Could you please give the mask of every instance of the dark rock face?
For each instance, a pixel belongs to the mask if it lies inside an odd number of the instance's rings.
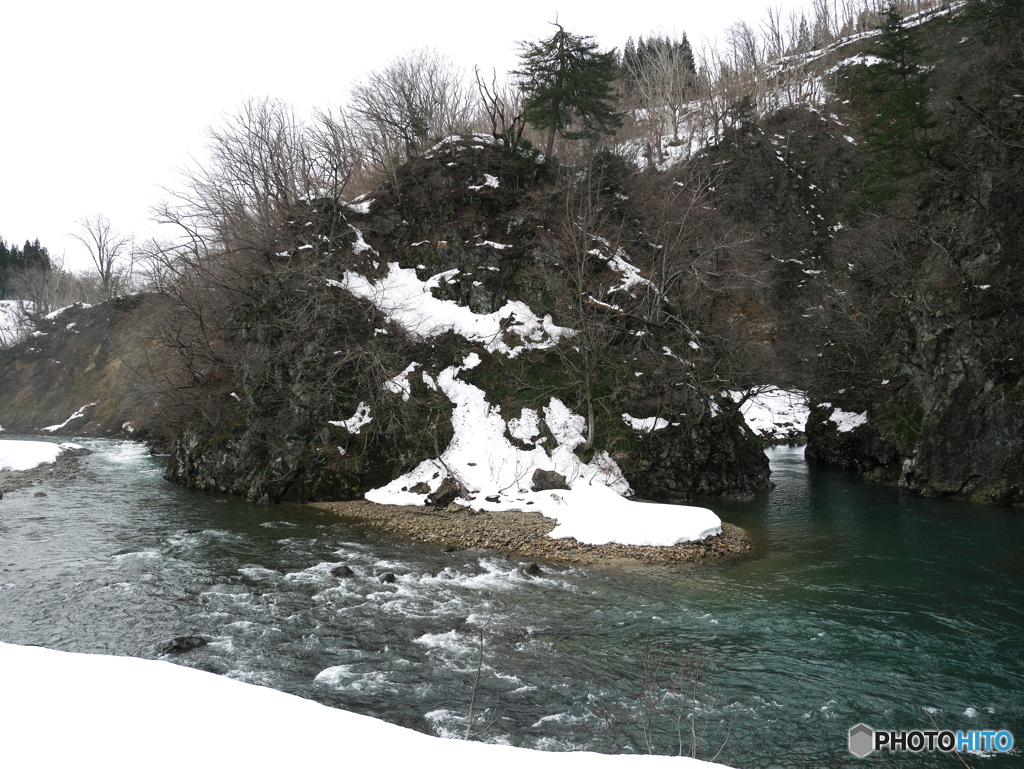
[[[539,468],[534,471],[532,478],[532,491],[557,490],[565,490],[569,489],[565,476],[554,471],[547,471]]]
[[[888,397],[870,405],[870,422],[845,433],[827,419],[833,408],[813,407],[807,426],[807,460],[827,466],[864,472],[871,479],[929,497],[956,497],[986,504],[1007,505],[1024,503],[1024,407],[1011,391],[994,387],[981,366],[956,376],[929,376],[907,384]],[[958,367],[970,359],[969,347],[953,348]]]
[[[808,456],[830,465],[864,470],[869,478],[929,497],[955,497],[988,504],[1024,504],[1024,276],[1020,259],[1024,242],[1024,101],[1007,97],[1004,84],[1012,82],[1018,94],[1024,54],[1020,44],[1019,9],[997,6],[986,22],[966,12],[945,25],[921,27],[935,50],[946,49],[936,63],[930,107],[936,123],[926,135],[934,146],[921,170],[900,180],[899,195],[874,223],[885,222],[885,259],[871,259],[870,240],[857,241],[845,297],[859,296],[861,315],[846,315],[830,340],[835,346],[820,351],[823,367],[842,371],[846,359],[845,377],[812,395],[817,400],[838,403],[836,393],[870,416],[870,424],[844,435],[822,426],[819,414],[808,425]],[[976,34],[987,42],[957,48]],[[867,332],[852,344],[851,327]],[[872,222],[863,222],[860,235],[871,234]],[[995,53],[1005,45],[1013,54]]]
[[[720,414],[689,427],[670,427],[653,432],[639,441],[634,460],[624,465],[623,469],[630,484],[639,496],[669,502],[683,502],[702,497],[721,495],[747,497],[771,487],[769,465],[762,443],[747,426],[738,408],[728,400],[720,405]]]
[[[805,455],[808,462],[832,468],[868,472],[880,467],[890,467],[897,459],[897,454],[893,446],[880,435],[876,423],[868,421],[851,429],[841,429],[838,423],[830,419],[836,408],[831,402],[814,404],[809,415],[806,428],[808,443]],[[859,414],[865,410],[849,406],[845,410]]]
[[[1019,354],[1004,348],[1007,361],[991,354],[990,349],[1007,336],[1006,317],[985,324],[963,317],[918,317],[893,336],[893,348],[886,356],[897,373],[869,393],[849,387],[845,409],[868,413],[868,423],[848,432],[840,432],[828,418],[832,410],[819,404],[812,411],[807,426],[807,459],[828,466],[865,472],[870,479],[929,497],[957,497],[986,504],[1007,505],[1024,503],[1024,383],[1012,359]]]
[[[180,654],[207,645],[207,640],[199,636],[179,636],[167,642],[160,647],[160,654]]]

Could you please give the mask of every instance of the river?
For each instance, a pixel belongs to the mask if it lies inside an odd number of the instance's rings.
[[[454,551],[397,540],[304,506],[256,506],[181,489],[162,480],[163,463],[134,443],[82,438],[91,451],[79,476],[10,493],[0,500],[0,640],[73,651],[154,657],[173,636],[201,634],[210,644],[172,658],[175,662],[275,688],[442,736],[464,737],[471,711],[473,738],[544,749],[689,754],[696,733],[696,755],[738,767],[962,766],[953,755],[877,753],[860,762],[847,751],[847,729],[861,721],[879,729],[1007,729],[1024,742],[1024,517],[1017,511],[908,497],[848,474],[807,469],[800,448],[770,450],[775,490],[752,502],[714,502],[722,517],[750,531],[754,554],[731,562],[671,568],[581,568],[546,564],[540,577],[525,576],[516,561],[484,552]],[[1010,755],[966,756],[972,767],[1020,766],[1021,741]],[[331,575],[342,562],[355,572],[350,578]],[[397,575],[393,584],[379,581],[385,571]]]

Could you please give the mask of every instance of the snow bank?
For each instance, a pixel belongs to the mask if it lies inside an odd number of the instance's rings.
[[[549,536],[556,538],[574,538],[583,543],[598,545],[611,543],[648,546],[670,546],[684,542],[700,540],[721,533],[721,520],[714,512],[705,508],[665,504],[649,504],[634,502],[620,496],[606,486],[577,481],[570,491],[556,491],[542,492],[547,498],[541,510],[545,516],[556,519],[559,523]]]
[[[70,443],[56,443],[37,441],[2,440],[0,444],[0,471],[23,471],[30,470],[40,465],[55,462],[61,453],[67,450],[81,448],[80,446]]]
[[[586,544],[673,545],[721,533],[721,521],[712,511],[702,508],[636,503],[622,497],[632,492],[615,461],[605,452],[599,452],[586,464],[574,452],[585,440],[586,422],[555,397],[541,411],[525,408],[507,423],[499,407],[488,404],[485,391],[458,378],[459,373],[480,363],[479,356],[472,352],[461,367],[453,366],[442,371],[433,382],[454,405],[452,420],[455,435],[439,459],[426,460],[410,472],[382,487],[366,492],[365,499],[381,504],[425,505],[427,495],[438,490],[445,478],[453,476],[466,492],[459,502],[474,509],[486,511],[533,510],[560,522],[550,536],[557,538],[573,537]],[[556,472],[565,477],[570,490],[532,491],[532,476],[537,469]],[[549,435],[540,438],[542,422]],[[512,443],[512,438],[528,448]]]
[[[491,314],[476,314],[469,308],[448,300],[437,299],[430,291],[456,272],[451,270],[421,281],[413,268],[402,268],[392,261],[387,276],[375,283],[356,272],[347,272],[343,282],[329,282],[372,302],[391,320],[419,338],[431,338],[452,330],[470,341],[482,343],[488,352],[499,352],[514,356],[521,349],[546,348],[573,331],[553,324],[550,314],[540,318],[523,302],[513,300]],[[519,337],[519,344],[509,344],[508,337],[511,333]]]
[[[621,415],[624,422],[634,430],[644,433],[650,433],[657,430],[663,429],[669,426],[668,420],[656,416],[644,418],[633,417],[628,412]]]
[[[43,431],[50,432],[55,432],[65,427],[73,420],[81,418],[85,416],[85,410],[96,406],[98,402],[93,402],[93,403],[85,405],[68,417],[63,423],[42,428]]]
[[[437,738],[360,715],[332,708],[296,696],[161,661],[74,653],[0,643],[0,667],[3,671],[4,693],[0,706],[4,737],[0,745],[0,764],[42,767],[98,765],[115,769],[142,766],[158,769],[188,766],[215,766],[278,769],[282,767],[354,765],[435,769],[518,769],[522,767],[638,769],[711,769],[722,765],[682,757],[541,752],[512,747]]]
[[[46,315],[45,319],[50,320],[54,320],[60,317],[65,311],[76,308],[81,309],[90,309],[93,305],[81,302],[74,304],[62,307],[55,310]]]
[[[847,412],[835,407],[828,420],[837,425],[838,431],[843,433],[850,432],[868,422],[867,411],[861,413]],[[821,404],[825,407],[829,407],[832,404]]]
[[[373,419],[370,413],[370,408],[365,402],[360,402],[353,416],[346,420],[329,421],[328,424],[346,429],[350,434],[360,434],[362,427],[370,423]]]

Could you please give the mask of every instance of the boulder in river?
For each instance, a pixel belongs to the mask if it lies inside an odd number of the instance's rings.
[[[207,645],[207,640],[201,636],[191,635],[176,637],[162,645],[160,652],[162,654],[177,654],[186,652]]]
[[[544,573],[536,562],[530,562],[520,565],[520,571],[524,576],[533,577],[540,576]]]

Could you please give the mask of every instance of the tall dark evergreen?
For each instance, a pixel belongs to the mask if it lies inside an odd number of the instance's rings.
[[[51,262],[47,249],[42,247],[38,238],[34,241],[25,241],[24,246],[20,249],[15,245],[8,246],[0,237],[0,299],[6,299],[11,298],[15,279],[18,274],[31,270],[39,270],[46,271],[51,268]]]
[[[921,170],[928,163],[931,144],[927,131],[935,125],[928,106],[930,93],[929,70],[923,63],[923,48],[914,29],[907,27],[894,4],[889,8],[879,41],[871,52],[877,59],[868,68],[863,85],[863,92],[870,115],[866,125],[866,146],[868,158],[862,173],[862,186],[866,207],[881,207],[896,195],[898,180]]]
[[[633,38],[628,39],[623,51],[620,64],[622,83],[627,92],[635,91],[651,67],[663,59],[685,72],[695,73],[695,62],[691,46],[685,33],[678,40],[665,36],[652,36],[645,40],[642,36],[634,43]]]
[[[548,132],[546,155],[551,158],[556,134],[568,139],[595,139],[602,135],[614,133],[621,125],[622,117],[616,110],[612,84],[619,74],[615,51],[600,52],[592,37],[572,34],[556,23],[558,30],[552,37],[533,43],[522,43],[521,68],[512,73],[518,78],[523,95],[524,118],[531,126]]]

